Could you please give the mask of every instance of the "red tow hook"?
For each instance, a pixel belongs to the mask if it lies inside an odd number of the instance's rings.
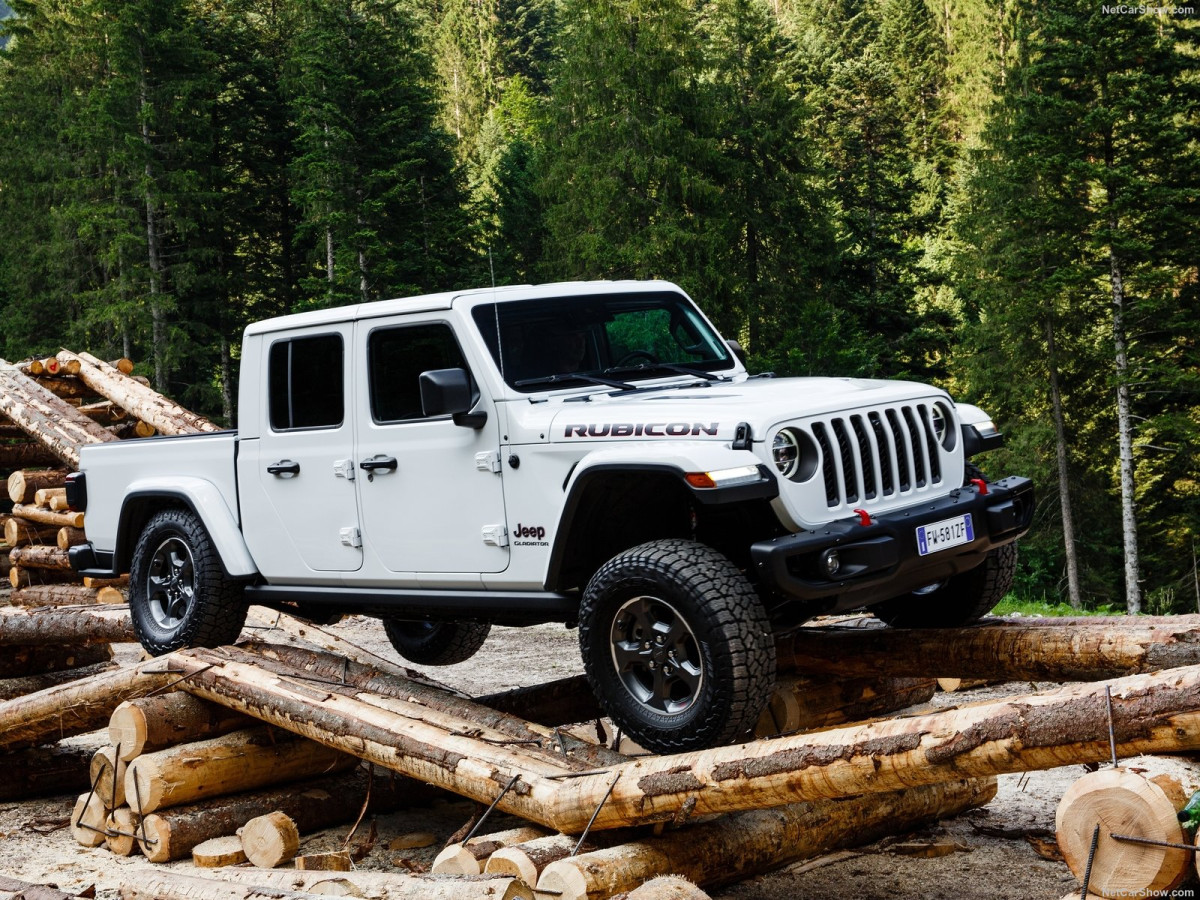
[[[873,524],[870,514],[865,509],[855,509],[852,511],[859,516],[859,524],[863,526],[869,526]]]
[[[973,478],[969,482],[977,487],[979,495],[983,496],[989,493],[986,481],[982,478]]]

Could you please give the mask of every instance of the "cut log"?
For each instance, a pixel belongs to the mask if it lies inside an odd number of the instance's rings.
[[[946,693],[969,690],[995,683],[997,683],[987,679],[940,678],[936,680],[938,689]]]
[[[431,870],[435,874],[476,875],[482,873],[484,865],[493,854],[502,848],[548,836],[544,829],[528,826],[524,826],[487,835],[478,836],[465,843],[453,843],[444,848],[434,859]]]
[[[86,608],[0,609],[0,645],[65,644],[81,645],[92,643],[136,642],[129,616],[128,607],[123,605],[98,605]]]
[[[25,433],[21,431],[23,440],[15,442],[7,442],[0,444],[0,469],[9,470],[61,465],[61,461],[58,457],[37,441],[31,441]]]
[[[50,488],[61,488],[68,473],[65,469],[56,468],[43,470],[21,470],[13,472],[8,476],[7,487],[9,499],[15,504],[28,504],[34,502],[38,491]]]
[[[106,841],[106,824],[109,812],[99,797],[92,792],[80,794],[73,808],[70,820],[70,833],[79,844],[86,847],[98,847]]]
[[[70,745],[53,745],[53,746],[0,754],[0,769],[5,775],[0,781],[0,801],[4,802],[83,792],[90,789],[89,770],[92,752],[89,748]]]
[[[69,669],[37,675],[0,679],[0,701],[5,701],[31,694],[67,683],[82,680],[118,669],[117,663],[105,662],[89,666]]]
[[[1185,765],[1182,776],[1164,771],[1177,772],[1181,764],[1142,760],[1130,761],[1144,770],[1140,773],[1124,766],[1090,773],[1077,780],[1064,794],[1056,812],[1056,841],[1070,870],[1081,880],[1092,856],[1090,891],[1105,897],[1166,895],[1179,886],[1192,871],[1192,854],[1183,850],[1113,840],[1112,834],[1127,835],[1176,844],[1189,842],[1175,814],[1200,781],[1200,768]],[[1093,835],[1098,825],[1101,830],[1094,857],[1091,850]],[[1148,767],[1158,772],[1155,778],[1147,777]]]
[[[307,891],[318,894],[368,897],[377,900],[514,900],[534,897],[531,887],[507,876],[465,876],[362,871],[332,874],[283,869],[234,868],[222,872],[220,876],[240,885],[255,885],[285,890]]]
[[[111,812],[106,821],[106,844],[109,851],[118,856],[127,857],[132,855],[140,848],[136,837],[141,818],[127,807],[120,807]]]
[[[63,366],[55,357],[51,356],[40,360],[41,368],[41,373],[36,373],[52,376],[56,376],[62,374],[75,374],[65,370]]]
[[[789,678],[779,678],[774,692],[755,730],[755,735],[761,738],[814,730],[873,717],[930,701],[936,690],[936,680],[927,678],[891,678],[835,679],[811,677]]]
[[[235,835],[229,835],[215,838],[205,841],[195,847],[192,852],[193,864],[199,867],[210,868],[238,865],[247,861],[247,857],[242,846],[241,838]]]
[[[76,682],[71,682],[0,703],[0,750],[16,750],[95,730],[106,725],[113,710],[123,699],[141,696],[167,688],[177,680],[178,675],[167,672],[164,659],[154,659],[131,667],[119,669]]]
[[[63,892],[52,886],[35,884],[0,875],[0,900],[85,900],[85,898]]]
[[[41,377],[36,380],[40,386],[61,399],[79,401],[84,399],[96,397],[96,392],[74,376],[61,376],[57,377]]]
[[[250,863],[256,867],[272,869],[293,859],[297,855],[300,842],[300,835],[295,823],[284,812],[274,811],[251,819],[240,831],[243,849]]]
[[[845,677],[896,676],[925,676],[933,659],[944,676],[1005,681],[1091,681],[1200,663],[1200,615],[1159,618],[1133,617],[1057,620],[1012,620],[988,618],[973,626],[953,629],[893,629],[885,627],[852,627],[824,626],[799,628],[776,643],[779,669]]]
[[[348,769],[356,763],[353,757],[310,740],[296,739],[288,733],[259,727],[145,754],[130,762],[126,775],[125,793],[131,808],[142,815],[161,809],[185,804],[208,798]]]
[[[121,760],[129,761],[141,755],[185,743],[222,735],[257,724],[252,718],[182,692],[175,692],[165,695],[137,699],[121,703],[113,712],[108,728],[109,739],[114,747],[119,747]]]
[[[310,854],[295,857],[295,869],[303,871],[352,871],[352,861],[349,851],[331,851],[322,853]]]
[[[111,659],[111,651],[108,645],[55,645],[36,644],[32,645],[9,645],[0,654],[0,679],[19,678],[85,667],[107,662]]]
[[[562,900],[586,900],[632,890],[661,872],[677,873],[702,886],[726,883],[755,875],[787,863],[842,848],[871,843],[879,838],[986,804],[996,795],[995,778],[949,782],[896,792],[795,804],[774,809],[745,812],[549,864],[536,885],[538,894],[560,891]]]
[[[97,392],[164,434],[170,435],[181,434],[210,433],[220,431],[220,427],[206,419],[176,404],[105,362],[85,353],[75,354],[62,350],[57,357],[63,363],[80,362],[80,368],[77,377]]]
[[[33,504],[36,506],[52,509],[52,502],[57,499],[64,504],[61,508],[65,509],[66,493],[65,487],[41,488],[34,493]],[[27,501],[14,501],[15,502],[29,502]]]
[[[108,365],[118,370],[121,374],[128,375],[132,375],[134,371],[135,366],[133,362],[127,358],[122,357],[108,362]]]
[[[89,769],[89,774],[94,790],[110,811],[125,805],[124,777],[126,773],[126,761],[117,758],[117,748],[110,746],[101,748],[93,755]]]
[[[26,568],[22,566],[12,565],[9,571],[9,583],[14,590],[53,584],[69,583],[75,579],[74,572],[43,568]]]
[[[55,544],[61,549],[66,550],[72,547],[86,542],[86,537],[85,533],[82,529],[70,527],[59,528],[55,537]]]
[[[687,879],[672,875],[654,878],[628,892],[616,895],[610,900],[710,900],[709,895]]]
[[[516,845],[498,849],[486,862],[483,872],[491,874],[506,874],[519,878],[527,884],[536,885],[543,870],[552,863],[571,856],[578,843],[578,838],[559,834],[539,838]],[[597,849],[594,843],[586,843],[579,851],[585,853]]]
[[[372,779],[361,770],[352,773],[322,778],[300,786],[294,785],[212,799],[146,815],[143,826],[147,839],[141,849],[151,862],[163,862],[186,858],[199,844],[212,838],[230,835],[266,809],[283,811],[300,823],[303,831],[315,830],[354,821],[366,806],[369,813],[389,812],[407,805],[433,800],[432,790],[408,779],[391,779],[377,775]]]
[[[97,590],[76,584],[34,585],[15,591],[10,595],[10,602],[13,606],[30,608],[37,607],[55,607],[85,605],[96,605],[99,601],[99,594]]]
[[[14,547],[9,555],[10,561],[15,565],[28,568],[40,568],[70,571],[70,564],[66,552],[54,546],[36,545],[23,547]]]
[[[373,872],[333,873],[237,868],[222,870],[220,880],[206,879],[160,870],[139,873],[137,880],[123,883],[120,892],[121,900],[291,900],[327,900],[328,895],[346,895],[384,900],[534,900],[531,888],[510,878],[486,876],[444,876]]]
[[[5,542],[14,548],[27,545],[34,545],[50,543],[56,539],[57,531],[54,527],[30,522],[21,518],[11,517],[4,522],[4,536]]]
[[[89,443],[104,443],[115,439],[104,428],[78,412],[75,408],[33,380],[0,361],[0,412],[42,444],[61,461],[73,469],[79,466],[79,447]]]
[[[67,527],[84,528],[85,513],[72,511],[57,512],[32,505],[15,503],[12,511],[12,515],[35,523],[54,526],[56,528]]]
[[[500,712],[514,715],[545,726],[553,727],[598,719],[604,716],[584,675],[579,675],[542,684],[479,697],[475,702]]]
[[[98,589],[109,588],[113,588],[119,590],[128,588],[129,582],[129,578],[127,574],[116,578],[100,578],[84,577],[83,582],[85,587]]]

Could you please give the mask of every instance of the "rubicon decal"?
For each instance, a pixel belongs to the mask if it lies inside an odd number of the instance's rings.
[[[592,424],[569,424],[565,426],[564,437],[671,437],[707,435],[717,436],[719,431],[719,423],[614,423]]]

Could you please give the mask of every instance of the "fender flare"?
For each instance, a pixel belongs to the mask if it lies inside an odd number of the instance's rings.
[[[239,523],[217,486],[211,482],[200,478],[184,477],[170,479],[147,479],[134,482],[126,494],[120,514],[114,560],[118,569],[126,570],[141,530],[134,533],[134,520],[147,500],[167,500],[176,501],[197,516],[212,540],[225,573],[232,578],[248,578],[258,574],[258,569],[242,536]]]

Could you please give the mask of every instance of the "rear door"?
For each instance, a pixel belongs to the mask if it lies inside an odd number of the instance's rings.
[[[259,438],[240,442],[238,474],[245,538],[262,574],[275,583],[313,581],[312,573],[350,572],[361,568],[363,555],[353,474],[352,369],[350,362],[353,323],[340,323],[314,331],[268,335],[258,376],[266,404]]]

